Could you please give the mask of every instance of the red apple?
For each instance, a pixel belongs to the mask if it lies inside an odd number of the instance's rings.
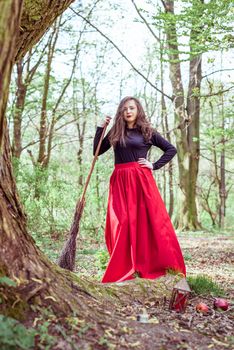
[[[208,313],[209,309],[209,307],[204,303],[201,302],[196,305],[196,310],[197,312],[205,314]]]
[[[214,303],[214,308],[220,310],[226,311],[228,309],[229,305],[229,302],[228,304],[227,300],[220,298],[215,298]]]

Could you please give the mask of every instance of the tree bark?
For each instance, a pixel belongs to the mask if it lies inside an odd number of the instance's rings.
[[[20,21],[23,4],[23,0],[16,1],[12,0],[8,1],[4,1],[1,6],[0,25],[0,50],[1,54],[0,65],[0,154],[2,150],[4,139],[4,132],[6,132],[5,113],[8,98],[10,79],[12,69],[14,61],[15,53],[14,49],[18,34],[18,30]]]
[[[202,73],[201,69],[202,61],[202,55],[197,55],[190,60],[189,75],[189,83],[187,101],[187,109],[188,115],[190,122],[187,129],[187,133],[189,153],[189,176],[190,178],[188,192],[188,199],[190,203],[189,208],[189,222],[192,223],[192,228],[202,228],[198,220],[197,210],[196,203],[196,188],[198,172],[199,168],[200,150],[200,92]],[[192,42],[196,40],[197,35],[197,31],[192,29],[190,35],[190,41]],[[192,44],[190,44],[190,50],[192,53]]]
[[[14,116],[13,138],[12,147],[12,155],[19,160],[20,158],[21,153],[22,149],[22,138],[21,134],[22,122],[22,116],[24,107],[27,88],[23,81],[23,60],[20,60],[17,64],[17,83],[16,100]]]
[[[25,55],[42,37],[49,27],[51,27],[56,18],[64,12],[74,0],[65,0],[61,1],[57,0],[39,0],[35,3],[34,1],[25,0],[20,26],[20,32],[14,47],[15,53],[15,61],[17,61]]]
[[[17,259],[17,255],[21,253],[18,247],[14,249],[15,245],[19,243],[17,238],[14,244],[13,243],[17,225],[18,232],[25,226],[26,217],[20,204],[13,175],[11,160],[9,136],[6,122],[5,113],[9,90],[10,78],[15,54],[14,50],[15,42],[17,37],[23,3],[23,1],[11,0],[13,1],[4,2],[0,19],[0,46],[2,54],[0,61],[0,119],[1,123],[0,136],[1,143],[0,164],[0,233],[0,272],[8,272],[12,268],[8,264],[8,259],[15,259],[14,265],[18,263]],[[24,241],[30,240],[29,235]]]

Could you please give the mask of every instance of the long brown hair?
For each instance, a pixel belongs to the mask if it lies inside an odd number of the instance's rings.
[[[121,142],[120,143],[122,146],[126,146],[125,135],[126,137],[126,130],[127,124],[123,117],[123,107],[124,105],[127,101],[134,100],[136,104],[138,113],[137,112],[137,117],[136,121],[135,126],[142,134],[146,142],[149,142],[150,139],[154,130],[147,119],[146,115],[142,106],[140,102],[137,98],[130,96],[126,96],[128,97],[123,98],[120,103],[117,109],[117,111],[114,120],[114,124],[110,131],[109,138],[111,145],[116,146],[117,142]]]

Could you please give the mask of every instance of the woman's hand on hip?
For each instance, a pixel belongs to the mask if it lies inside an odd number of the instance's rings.
[[[139,157],[138,162],[141,166],[142,167],[146,167],[152,170],[153,170],[153,164],[146,159],[144,158],[140,158]]]

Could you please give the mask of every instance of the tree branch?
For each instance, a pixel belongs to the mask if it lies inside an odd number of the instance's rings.
[[[163,6],[166,11],[168,10],[168,8],[165,2],[166,1],[161,0]]]
[[[201,79],[205,78],[216,73],[217,73],[225,71],[233,71],[234,69],[234,68],[230,68],[232,69],[225,69],[217,70],[208,74],[207,74],[203,76],[202,77]]]
[[[85,21],[92,27],[100,34],[109,42],[111,43],[111,44],[120,54],[129,64],[137,74],[141,76],[143,79],[147,81],[149,85],[150,85],[156,90],[162,94],[170,100],[173,101],[173,97],[170,96],[164,93],[164,92],[157,88],[157,86],[152,83],[152,82],[148,80],[146,76],[139,71],[127,57],[113,41],[93,24],[86,18],[76,11],[71,7],[69,7],[76,15],[80,17]]]
[[[231,87],[224,90],[222,90],[212,93],[205,95],[200,95],[199,97],[205,98],[214,96],[219,95],[220,95],[233,89],[234,87],[234,86],[231,86]]]
[[[131,0],[140,18],[142,19],[146,26],[149,30],[153,36],[159,43],[160,45],[160,40],[158,36],[157,38],[157,36],[152,29],[149,24],[143,16],[140,11],[136,5],[134,0]]]
[[[209,161],[214,164],[216,163],[211,159],[202,154],[200,154],[201,157]],[[225,172],[232,174],[234,174],[234,171],[232,171],[225,169]],[[217,164],[217,167],[220,168],[221,168],[221,166]]]

